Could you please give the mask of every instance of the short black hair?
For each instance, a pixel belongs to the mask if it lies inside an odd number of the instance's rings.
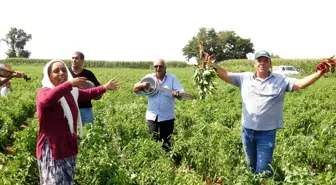
[[[84,60],[85,57],[83,53],[79,51],[74,52],[79,55],[81,60]]]

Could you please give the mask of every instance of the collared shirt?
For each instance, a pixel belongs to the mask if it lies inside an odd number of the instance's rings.
[[[7,96],[5,95],[9,94],[10,90],[10,88],[8,88],[5,86],[1,88],[1,96]]]
[[[158,122],[160,122],[173,119],[175,118],[175,98],[171,95],[173,94],[162,91],[158,91],[155,95],[149,96],[148,97],[148,106],[146,112],[146,119],[149,120],[155,121],[155,120],[157,116]],[[161,84],[159,83],[160,86],[177,91],[183,92],[183,90],[179,82],[175,76],[171,74],[166,73],[166,74]],[[147,77],[151,77],[158,81],[154,73],[144,76]],[[136,94],[142,94],[141,90]]]
[[[285,76],[278,74],[271,73],[266,79],[261,79],[256,77],[254,73],[250,72],[245,72],[243,73],[230,73],[229,75],[231,78],[232,84],[239,87],[242,99],[242,125],[248,129],[259,130],[270,130],[284,127],[283,126],[283,108],[285,93],[292,91],[293,86],[298,79],[293,78],[289,78]]]

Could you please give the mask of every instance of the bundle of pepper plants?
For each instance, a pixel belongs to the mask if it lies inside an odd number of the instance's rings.
[[[199,55],[198,64],[195,70],[193,77],[194,85],[196,85],[198,89],[198,94],[201,100],[205,98],[207,94],[212,94],[216,89],[216,85],[214,81],[217,75],[216,70],[212,65],[215,61],[215,54],[211,54],[211,55],[207,52],[204,51],[204,46],[202,41],[199,41]]]

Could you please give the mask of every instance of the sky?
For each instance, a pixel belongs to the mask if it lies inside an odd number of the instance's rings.
[[[286,59],[326,58],[336,55],[336,2],[332,0],[201,0],[61,0],[54,1],[45,0],[0,0],[0,38],[4,38],[12,26],[21,29],[32,35],[32,40],[28,42],[25,48],[31,52],[31,58],[52,59],[70,59],[74,51],[80,51],[84,53],[86,60],[131,61],[153,61],[159,59],[186,61],[181,49],[196,35],[201,27],[213,28],[217,31],[233,31],[240,37],[251,40],[256,51],[265,50]],[[7,44],[0,40],[0,59],[6,58]]]

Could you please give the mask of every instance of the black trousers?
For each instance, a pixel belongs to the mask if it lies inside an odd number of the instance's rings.
[[[158,122],[156,117],[156,120],[154,121],[148,120],[148,123],[149,133],[152,134],[153,140],[161,142],[163,139],[163,143],[162,147],[166,150],[164,151],[169,151],[172,145],[171,141],[171,137],[174,129],[174,121],[175,119]]]

